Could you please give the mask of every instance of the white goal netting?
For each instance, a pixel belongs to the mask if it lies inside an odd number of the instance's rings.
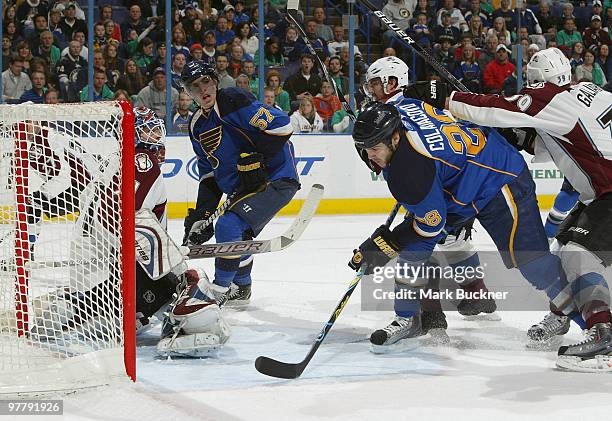
[[[124,358],[126,343],[123,317],[126,282],[135,282],[128,274],[134,271],[126,263],[125,233],[133,228],[133,211],[128,210],[134,194],[133,165],[125,168],[126,147],[133,147],[133,120],[127,125],[130,115],[126,106],[118,103],[86,103],[54,105],[0,105],[0,392],[6,393],[74,389],[104,383],[114,376],[125,376]],[[126,189],[125,182],[133,184]]]

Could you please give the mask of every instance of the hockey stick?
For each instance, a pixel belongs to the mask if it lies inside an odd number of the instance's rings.
[[[406,32],[402,30],[390,19],[372,3],[368,0],[357,0],[372,12],[380,21],[384,26],[391,30],[401,39],[412,47],[420,57],[433,67],[439,74],[457,90],[465,92],[469,92],[469,89],[451,73],[424,48],[413,40]]]
[[[190,250],[186,257],[190,259],[213,258],[218,257],[257,254],[279,251],[287,248],[297,241],[309,223],[317,209],[324,191],[324,187],[319,184],[314,184],[311,189],[292,225],[281,235],[272,239],[264,240],[239,241],[205,245],[193,245],[187,246]]]
[[[359,282],[365,273],[367,268],[363,265],[359,270],[349,285],[347,290],[344,294],[331,316],[319,334],[306,357],[300,362],[295,364],[282,362],[265,356],[259,356],[255,362],[255,368],[262,374],[274,377],[288,379],[294,379],[300,376],[318,349],[342,311]],[[397,203],[389,215],[384,225],[389,227],[400,209],[401,205]]]
[[[310,54],[314,56],[322,70],[326,79],[332,86],[344,109],[352,120],[356,121],[356,116],[344,96],[339,90],[334,80],[330,75],[327,68],[318,55],[309,40],[305,31],[298,21],[298,14],[299,0],[288,0],[287,5],[287,15],[294,25],[300,34],[300,36],[309,50]]]

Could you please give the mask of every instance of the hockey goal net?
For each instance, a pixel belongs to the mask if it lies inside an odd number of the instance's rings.
[[[0,105],[0,393],[31,393],[78,389],[107,383],[117,377],[135,377],[134,238],[134,120],[131,106],[125,102],[97,102],[93,103],[46,105]]]

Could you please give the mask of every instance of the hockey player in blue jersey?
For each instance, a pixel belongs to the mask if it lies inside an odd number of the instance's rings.
[[[217,243],[254,238],[280,209],[288,203],[300,187],[295,166],[293,144],[289,141],[292,131],[288,115],[282,111],[265,105],[256,99],[251,93],[235,88],[218,89],[218,76],[214,66],[200,61],[193,61],[186,65],[181,75],[182,86],[200,107],[189,120],[189,136],[197,158],[200,181],[195,209],[190,209],[185,221],[184,244],[203,244],[214,235]],[[230,305],[247,305],[251,294],[251,271],[253,262],[252,256],[216,258],[214,280],[209,285],[197,285],[206,298],[220,300]],[[204,228],[202,223],[215,211],[223,194],[234,195],[231,206],[220,216],[215,225]]]
[[[508,268],[517,267],[526,279],[539,290],[544,290],[549,298],[560,310],[584,324],[562,292],[567,283],[558,257],[551,254],[540,216],[535,193],[535,186],[522,156],[495,130],[471,124],[458,123],[450,115],[419,100],[402,97],[395,102],[371,104],[360,113],[353,129],[353,138],[358,149],[366,150],[369,159],[381,168],[393,197],[414,215],[413,219],[404,221],[392,230],[381,225],[355,252],[350,264],[356,268],[364,264],[371,270],[375,267],[385,265],[390,259],[399,255],[399,265],[417,268],[429,258],[436,244],[450,231],[475,216],[491,236]],[[391,345],[403,339],[413,338],[421,335],[420,309],[418,299],[395,299],[396,319],[386,328],[375,331],[371,336],[372,345],[380,347]],[[396,277],[396,288],[409,289],[422,287],[427,279],[421,279],[411,282]]]

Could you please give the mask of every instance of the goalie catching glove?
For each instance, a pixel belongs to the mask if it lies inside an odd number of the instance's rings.
[[[360,245],[359,248],[353,251],[353,256],[349,262],[349,267],[355,270],[359,270],[363,264],[367,265],[366,274],[372,273],[374,267],[378,267],[386,265],[389,261],[398,256],[401,249],[400,244],[395,233],[389,230],[388,226],[382,225],[375,230],[373,234]]]

